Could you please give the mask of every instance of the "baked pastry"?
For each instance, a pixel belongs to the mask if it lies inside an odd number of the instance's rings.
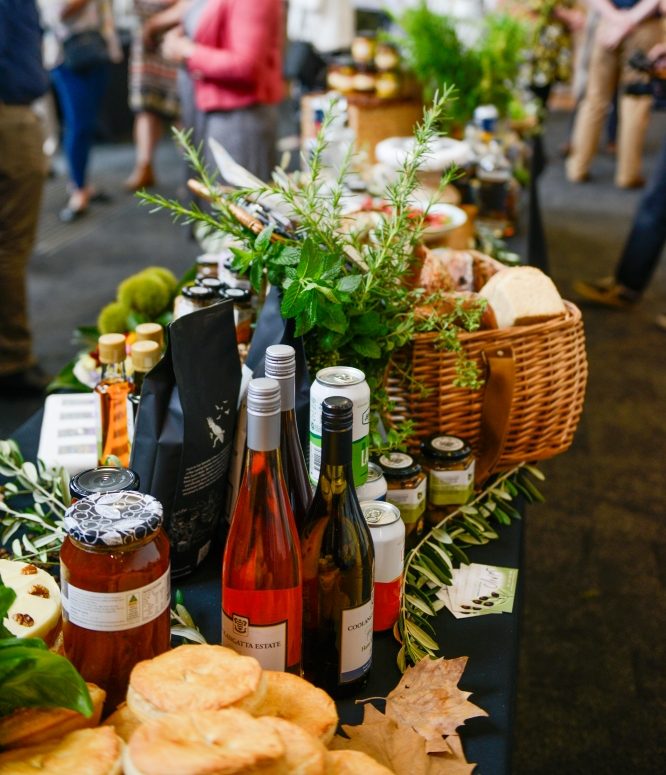
[[[279,734],[268,726],[241,710],[228,708],[223,710],[202,711],[168,714],[141,725],[133,735],[125,749],[123,763],[125,775],[229,775],[244,774],[281,775],[288,772],[285,757],[285,747]]]
[[[325,763],[326,749],[322,742],[297,725],[283,719],[270,716],[264,716],[256,720],[278,734],[285,747],[285,762],[290,775],[324,775],[325,769]]]
[[[32,564],[3,559],[0,562],[0,579],[4,585],[12,589],[17,596],[8,611],[3,623],[13,636],[22,638],[36,637],[44,639],[47,645],[52,645],[60,628],[61,616],[61,596],[57,582],[50,574]]]
[[[333,739],[338,723],[338,715],[334,701],[327,693],[298,676],[289,673],[273,671],[264,671],[266,683],[266,691],[262,701],[252,713],[257,716],[273,716],[292,722],[320,740],[326,745]]]
[[[0,775],[34,775],[38,772],[43,775],[119,775],[122,771],[122,757],[123,743],[110,726],[92,728],[73,731],[61,739],[34,746],[16,749],[0,753]]]
[[[142,723],[134,713],[129,708],[126,703],[122,703],[112,714],[105,719],[104,724],[113,727],[117,735],[122,738],[125,743],[129,742],[132,735]]]
[[[266,689],[260,664],[253,658],[240,655],[227,647],[212,645],[183,645],[149,660],[139,662],[131,671],[127,696],[127,703],[131,711],[143,722],[167,713],[176,713],[180,711],[212,710],[233,706],[252,712],[262,701]]]
[[[78,712],[64,708],[25,708],[19,709],[8,715],[0,718],[0,749],[12,749],[30,745],[37,745],[50,740],[57,739],[74,730],[97,726],[100,721],[106,692],[95,684],[87,683],[93,706],[93,714],[89,719]]]
[[[506,268],[492,276],[479,292],[480,296],[487,299],[494,311],[499,328],[531,324],[551,319],[566,314],[566,308],[552,280],[538,268],[529,266]]]
[[[393,775],[392,770],[380,764],[373,758],[365,753],[348,749],[340,750],[328,751],[326,755],[326,775]]]

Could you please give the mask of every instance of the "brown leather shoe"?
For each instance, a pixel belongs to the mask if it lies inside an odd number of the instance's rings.
[[[136,167],[128,179],[123,184],[125,190],[132,192],[155,185],[155,177],[151,163],[146,165],[140,165]]]

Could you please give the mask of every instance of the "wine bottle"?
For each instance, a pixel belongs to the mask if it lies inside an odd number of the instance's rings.
[[[301,536],[303,564],[304,623],[303,663],[305,677],[335,697],[349,696],[366,682],[372,659],[374,554],[372,539],[358,502],[353,483],[352,458],[352,402],[345,397],[331,396],[322,401],[322,458],[318,484]]]
[[[128,397],[132,388],[127,378],[125,368],[126,348],[124,335],[111,333],[100,336],[98,340],[98,349],[99,359],[102,365],[100,382],[94,388],[100,400],[100,431],[98,447],[98,463],[103,466],[109,457],[117,457],[123,467],[129,467],[130,445],[128,430]]]
[[[280,385],[273,379],[261,378],[250,381],[247,397],[247,456],[245,470],[234,510],[223,558],[222,577],[222,643],[240,653],[256,657],[264,669],[301,673],[302,597],[300,546],[283,478],[280,456]]]
[[[312,498],[312,492],[307,469],[298,433],[295,411],[295,382],[296,362],[294,348],[288,345],[272,345],[267,348],[265,360],[265,373],[267,377],[277,380],[281,390],[280,449],[284,478],[297,529],[300,533]]]

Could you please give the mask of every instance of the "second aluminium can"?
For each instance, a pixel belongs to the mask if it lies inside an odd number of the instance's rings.
[[[313,484],[318,483],[321,460],[321,407],[324,399],[333,396],[342,396],[351,400],[353,405],[352,450],[352,463],[355,487],[366,482],[368,472],[369,440],[370,391],[363,372],[353,367],[338,366],[326,368],[318,371],[310,393],[309,452],[309,475]]]
[[[398,618],[400,605],[400,593],[404,560],[405,538],[405,527],[397,507],[387,502],[375,501],[362,501],[360,505],[373,540],[375,557],[374,600],[374,631],[382,631],[392,628]]]
[[[356,493],[359,501],[385,501],[387,498],[387,492],[388,486],[381,467],[375,463],[369,461],[368,466],[368,475],[365,483],[356,488]]]

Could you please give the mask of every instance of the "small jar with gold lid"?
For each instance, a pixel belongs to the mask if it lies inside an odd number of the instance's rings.
[[[456,436],[444,434],[433,434],[421,443],[423,465],[428,475],[428,507],[436,509],[465,504],[473,494],[475,462],[471,447],[467,442]]]
[[[378,462],[382,469],[387,483],[387,491],[386,500],[399,508],[408,535],[423,528],[424,516],[426,505],[426,477],[421,466],[410,455],[400,452],[390,452],[380,456]]]

